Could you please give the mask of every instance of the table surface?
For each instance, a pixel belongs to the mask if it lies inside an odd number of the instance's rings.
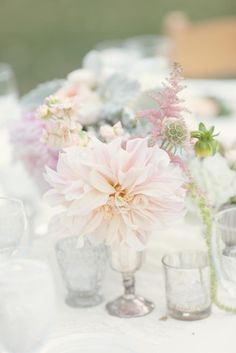
[[[151,237],[149,246],[146,252],[146,260],[141,270],[136,273],[136,288],[138,293],[152,300],[155,304],[155,309],[150,315],[141,318],[123,319],[109,316],[104,307],[106,301],[112,300],[122,293],[121,276],[107,267],[103,290],[105,299],[104,303],[96,307],[76,309],[68,307],[64,302],[66,292],[59,272],[54,254],[53,246],[48,237],[40,238],[34,241],[35,256],[41,256],[50,261],[55,276],[58,296],[58,315],[57,320],[48,340],[48,348],[54,342],[71,335],[79,339],[89,334],[93,339],[93,335],[119,337],[120,341],[129,342],[134,345],[139,341],[139,347],[148,347],[148,353],[170,353],[174,351],[178,353],[235,353],[236,349],[234,344],[235,338],[236,316],[224,313],[214,306],[210,317],[201,321],[185,322],[172,319],[162,320],[166,315],[166,309],[164,287],[164,276],[161,266],[161,257],[167,252],[186,249],[205,249],[205,244],[199,226],[188,223],[183,223],[174,228],[163,231]],[[44,352],[47,353],[47,345]]]

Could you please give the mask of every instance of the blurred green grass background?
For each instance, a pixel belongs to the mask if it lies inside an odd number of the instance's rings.
[[[168,12],[175,10],[181,10],[186,12],[192,20],[203,20],[211,18],[236,14],[236,0],[115,0],[0,0],[0,62],[7,62],[12,65],[16,73],[20,92],[24,93],[39,83],[50,79],[63,77],[70,71],[80,66],[82,57],[100,41],[115,39],[121,39],[142,34],[150,34],[161,33],[163,18]]]

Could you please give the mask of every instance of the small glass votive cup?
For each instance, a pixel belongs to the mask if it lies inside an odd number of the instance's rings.
[[[202,319],[208,317],[211,312],[210,274],[210,270],[208,263],[207,253],[200,251],[186,251],[184,252],[174,253],[165,255],[162,260],[165,274],[166,290],[167,312],[172,318],[189,321]]]
[[[56,251],[56,255],[60,270],[68,292],[66,299],[66,303],[70,306],[75,307],[89,307],[97,305],[103,301],[103,297],[101,294],[101,288],[105,270],[106,258],[106,249],[104,245],[95,246],[86,241],[83,247],[77,247],[78,237],[69,237],[61,239],[57,242],[55,247]]]

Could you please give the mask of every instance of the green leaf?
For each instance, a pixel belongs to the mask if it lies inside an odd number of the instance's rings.
[[[203,132],[206,132],[207,131],[205,126],[201,121],[199,124],[199,130]]]
[[[209,133],[212,134],[213,134],[213,133],[215,129],[215,127],[213,125],[211,128],[210,126]]]

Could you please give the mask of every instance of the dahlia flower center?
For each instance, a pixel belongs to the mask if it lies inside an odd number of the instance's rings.
[[[133,194],[128,192],[128,190],[122,188],[120,184],[117,184],[113,185],[115,192],[109,195],[109,198],[106,204],[102,207],[105,219],[111,219],[114,215],[122,213],[124,213],[129,210],[130,206],[130,202],[132,202],[134,198]]]

